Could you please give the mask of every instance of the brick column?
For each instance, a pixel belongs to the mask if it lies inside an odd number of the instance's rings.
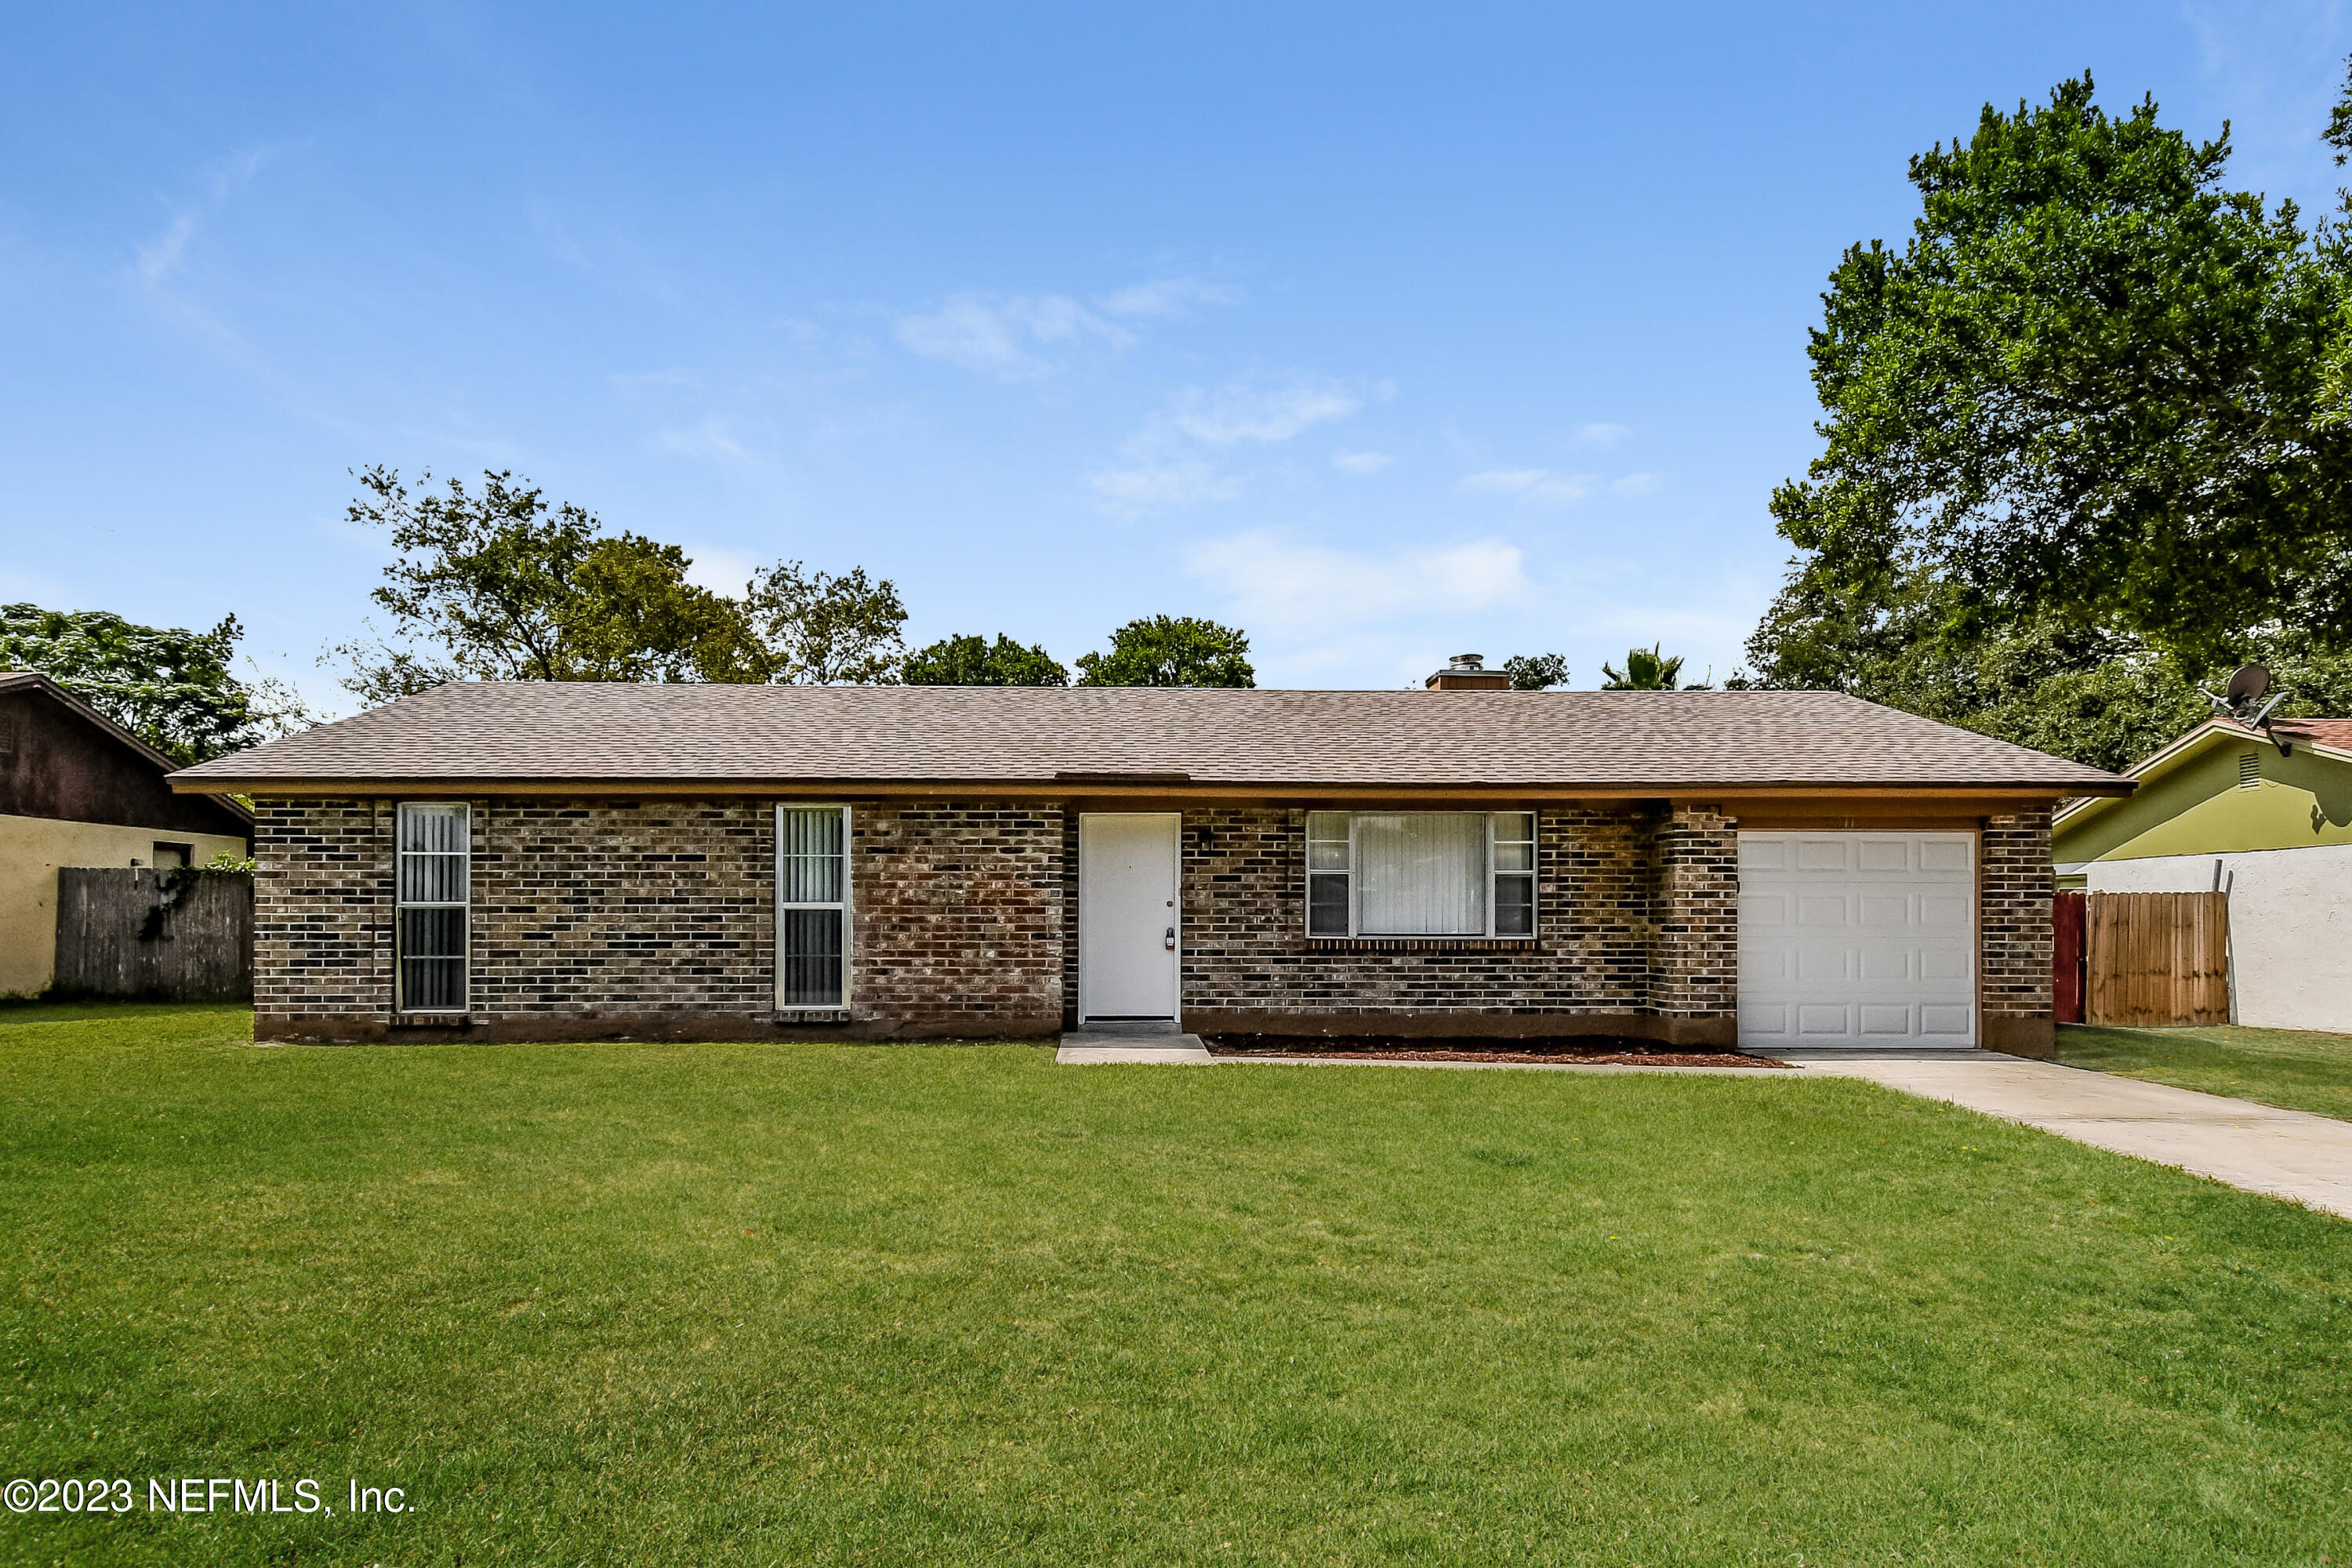
[[[2053,896],[2054,888],[2048,808],[1988,817],[1983,832],[1979,879],[1981,1042],[1986,1047],[2021,1056],[2046,1058],[2054,1053]]]
[[[1660,1021],[1661,1037],[1671,1043],[1729,1047],[1737,1044],[1738,907],[1738,832],[1717,805],[1672,806],[1657,822],[1650,1007]]]

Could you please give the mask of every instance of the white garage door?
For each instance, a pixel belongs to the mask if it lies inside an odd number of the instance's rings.
[[[1740,833],[1738,993],[1739,1037],[1743,1047],[1967,1047],[1976,1044],[1974,835],[1964,832]]]

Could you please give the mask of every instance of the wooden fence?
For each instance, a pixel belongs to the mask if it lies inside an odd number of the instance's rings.
[[[2053,911],[2056,923],[2054,998],[2058,1021],[2115,1026],[2161,1026],[2219,1024],[2229,1021],[2228,963],[2228,895],[2223,892],[2061,894]]]
[[[54,989],[61,994],[187,1000],[249,1000],[252,995],[253,879],[247,873],[114,868],[59,868]]]

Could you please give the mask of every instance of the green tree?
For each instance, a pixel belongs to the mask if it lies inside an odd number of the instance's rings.
[[[1039,646],[1024,647],[1000,633],[992,645],[980,636],[954,635],[906,656],[900,679],[908,685],[1067,687],[1069,672]]]
[[[795,684],[875,684],[895,682],[903,653],[900,627],[908,615],[891,581],[870,581],[862,566],[839,574],[805,572],[800,562],[785,562],[756,573],[741,602],[744,635],[723,647],[734,656],[731,668],[705,668],[704,679]]]
[[[1570,679],[1570,672],[1563,656],[1555,653],[1528,656],[1514,656],[1505,660],[1502,669],[1510,676],[1511,690],[1540,690],[1566,685]]]
[[[1131,621],[1112,633],[1112,647],[1108,654],[1089,652],[1076,659],[1080,686],[1254,688],[1255,673],[1247,659],[1248,639],[1243,632],[1205,619],[1160,616]]]
[[[785,682],[866,682],[891,679],[899,652],[898,628],[906,615],[892,584],[869,582],[862,569],[834,577],[787,562],[759,571],[738,599],[688,583],[689,559],[681,549],[632,533],[607,533],[596,517],[575,505],[551,506],[539,489],[506,472],[485,472],[478,493],[455,479],[412,494],[395,471],[376,467],[359,476],[364,494],[348,509],[352,522],[386,529],[398,556],[371,596],[393,619],[394,636],[354,640],[334,649],[350,663],[344,686],[371,706],[453,679]]]
[[[186,765],[205,761],[316,722],[291,687],[267,677],[237,678],[232,668],[242,627],[233,615],[205,632],[142,626],[108,612],[55,612],[29,604],[0,605],[0,668],[41,671],[163,753]]]
[[[2209,663],[2254,626],[2293,616],[2340,641],[2352,621],[2352,431],[2325,427],[2322,365],[2345,331],[2343,274],[2301,229],[2294,205],[2221,188],[2229,137],[2200,143],[2159,125],[2152,100],[2116,119],[2095,107],[2088,76],[2060,84],[2047,103],[2004,115],[1987,106],[1973,139],[1915,156],[1909,169],[1923,208],[1906,247],[1853,246],[1834,272],[1810,348],[1827,446],[1804,479],[1776,491],[1771,510],[1809,572],[1856,587],[1886,572],[1925,570],[1956,592],[1935,596],[1962,627],[2055,612]]]
[[[1974,137],[1911,161],[1922,212],[1906,247],[1853,247],[1835,270],[1811,350],[1826,445],[1804,480],[1782,486],[1771,504],[1780,532],[1800,550],[1783,590],[1748,646],[1757,685],[1838,689],[2098,764],[2116,767],[2157,747],[2207,711],[2196,690],[2246,658],[2263,658],[2293,689],[2282,713],[2330,702],[2352,635],[2352,292],[2340,224],[2306,237],[2293,205],[2221,188],[2229,138],[2200,144],[2160,125],[2152,100],[2114,118],[2095,107],[2087,76],[2008,116],[1987,107]],[[2352,146],[2352,89],[2328,137]]]
[[[1623,669],[1603,662],[1603,689],[1673,690],[1677,689],[1698,690],[1712,689],[1705,681],[1684,686],[1678,679],[1685,660],[1683,656],[1661,656],[1660,644],[1647,649],[1629,648]]]

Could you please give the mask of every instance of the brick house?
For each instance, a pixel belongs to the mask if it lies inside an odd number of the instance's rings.
[[[1790,692],[1513,692],[1465,658],[1418,692],[457,683],[175,775],[180,790],[244,792],[257,802],[257,1031],[263,1038],[1039,1037],[1087,1019],[1167,1018],[1212,1033],[1524,1037],[1612,1034],[1687,1045],[1970,1045],[2045,1054],[2052,1040],[2049,815],[2060,798],[2129,790],[2113,775],[1835,694]]]

